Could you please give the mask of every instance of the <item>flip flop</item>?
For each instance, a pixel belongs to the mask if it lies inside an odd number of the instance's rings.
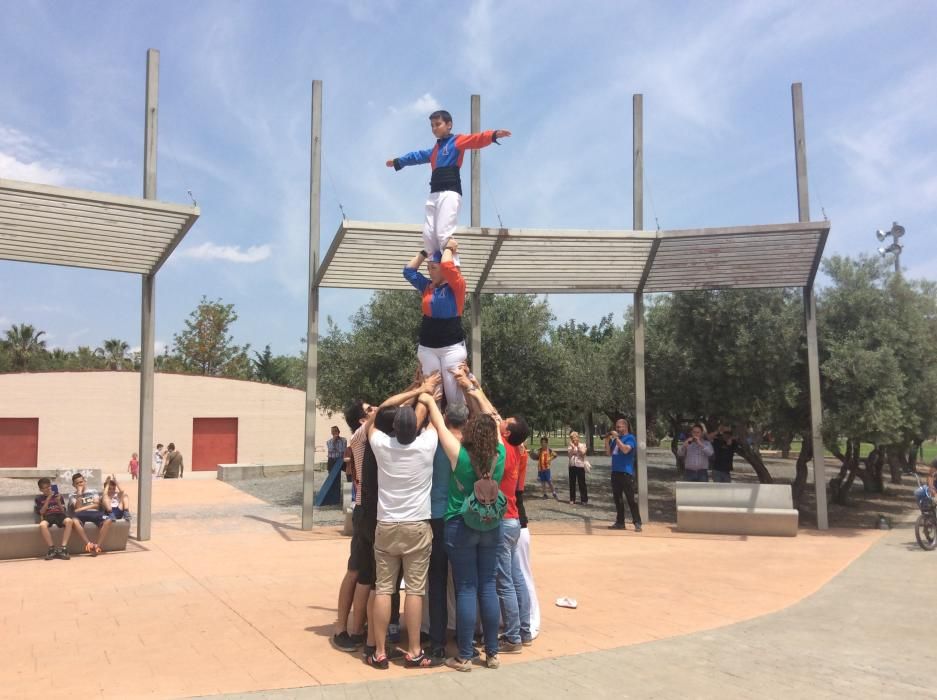
[[[573,609],[577,608],[578,604],[576,600],[572,598],[566,597],[559,597],[555,602],[556,606],[568,608]]]

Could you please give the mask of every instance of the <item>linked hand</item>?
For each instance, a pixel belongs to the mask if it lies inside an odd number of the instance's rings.
[[[438,370],[432,373],[427,377],[424,378],[422,387],[423,391],[430,394],[434,393],[436,388],[441,382],[441,376]]]

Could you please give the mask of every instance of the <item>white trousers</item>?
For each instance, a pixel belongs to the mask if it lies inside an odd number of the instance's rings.
[[[456,227],[461,203],[461,195],[453,191],[444,191],[440,192],[430,193],[425,206],[425,219],[422,236],[425,250],[432,259],[433,253],[441,253],[452,236]],[[455,256],[455,263],[459,265],[458,256]]]
[[[464,341],[454,345],[438,348],[430,348],[420,345],[418,347],[418,359],[425,377],[435,371],[440,371],[446,400],[448,404],[465,403],[464,395],[450,371],[468,358]]]
[[[541,626],[541,617],[538,599],[534,580],[530,564],[530,528],[522,528],[517,546],[519,564],[525,578],[530,600],[530,624],[531,634],[534,639],[539,635]]]

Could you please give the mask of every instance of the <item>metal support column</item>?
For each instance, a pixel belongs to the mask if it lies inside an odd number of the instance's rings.
[[[322,82],[316,79],[312,84],[311,147],[310,162],[309,258],[309,296],[308,300],[305,423],[302,511],[302,530],[311,530],[314,524],[314,509],[313,504],[315,485],[314,473],[317,406],[318,334],[319,292],[317,281],[320,239],[321,160]]]
[[[643,291],[637,291],[634,295],[633,312],[634,318],[635,397],[636,441],[638,447],[636,461],[639,498],[639,511],[643,522],[649,522],[647,459],[647,433],[645,367],[645,325]],[[633,230],[642,230],[644,225],[643,208],[643,95],[636,93],[633,97]]]
[[[805,323],[807,344],[811,431],[818,530],[828,530],[828,521],[824,450],[822,435],[822,405],[820,391],[820,385],[816,309],[816,300],[812,283],[803,289]],[[802,87],[802,83],[795,83],[791,85],[794,130],[797,196],[799,221],[806,222],[810,220]]]
[[[137,539],[141,541],[149,540],[151,535],[152,492],[153,482],[151,477],[153,460],[154,404],[155,272],[142,276],[141,297],[141,353],[139,406],[139,445],[138,449],[139,465],[137,515]],[[145,199],[157,199],[157,153],[159,53],[156,49],[148,49],[147,56],[145,109],[145,129],[143,195]]]
[[[472,306],[471,321],[471,365],[472,371],[481,382],[482,375],[481,338],[481,293],[478,289],[472,292],[471,302]],[[476,149],[471,151],[471,197],[470,226],[475,227],[480,227],[481,197],[480,167],[481,151]],[[470,124],[472,133],[480,133],[480,95],[471,95],[471,119]]]

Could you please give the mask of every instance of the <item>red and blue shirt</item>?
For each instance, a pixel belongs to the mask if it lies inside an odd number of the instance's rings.
[[[451,134],[444,138],[438,139],[436,145],[430,149],[413,151],[393,160],[394,168],[398,171],[404,167],[429,163],[432,169],[431,192],[452,191],[462,194],[460,170],[466,150],[480,149],[497,142],[494,136],[494,130],[471,134]]]
[[[464,306],[466,290],[466,282],[459,269],[452,261],[445,261],[439,264],[444,281],[441,285],[435,285],[418,270],[407,267],[403,268],[403,275],[411,285],[421,292],[423,317],[420,334],[420,344],[426,347],[438,348],[453,345],[464,341],[465,337],[461,322]]]

